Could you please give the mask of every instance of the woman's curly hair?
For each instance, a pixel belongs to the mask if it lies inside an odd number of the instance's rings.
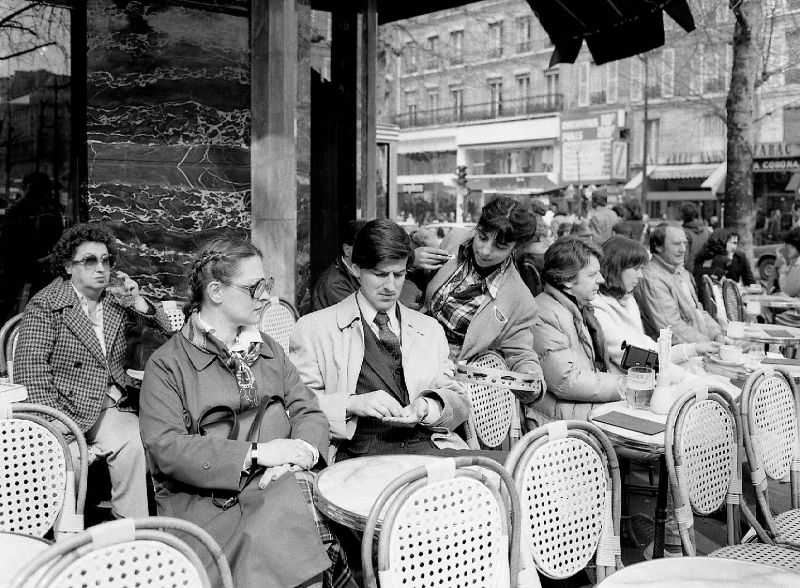
[[[118,250],[114,236],[106,226],[98,223],[80,223],[66,230],[61,236],[55,246],[51,258],[53,273],[67,278],[66,265],[73,260],[76,250],[84,243],[90,242],[106,244],[109,255],[113,258],[117,258]]]

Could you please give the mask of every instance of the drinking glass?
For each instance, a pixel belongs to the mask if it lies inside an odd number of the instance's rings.
[[[126,283],[127,275],[123,272],[113,269],[110,275],[109,282],[107,289],[115,298],[120,305],[124,307],[130,306],[133,302],[133,296],[127,292]]]
[[[655,372],[651,367],[638,366],[628,368],[625,380],[625,399],[628,406],[632,408],[638,408],[645,409],[649,408],[656,382]]]

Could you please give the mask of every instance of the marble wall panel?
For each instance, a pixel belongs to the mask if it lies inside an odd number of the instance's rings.
[[[181,298],[184,270],[198,242],[223,233],[249,236],[250,228],[250,93],[249,22],[242,16],[203,8],[202,3],[174,4],[120,0],[88,0],[88,84],[87,133],[89,140],[89,218],[109,224],[122,244],[121,266],[143,285],[143,290],[160,298]],[[214,8],[224,8],[225,0],[214,0]],[[241,9],[240,1],[231,1],[232,7]]]

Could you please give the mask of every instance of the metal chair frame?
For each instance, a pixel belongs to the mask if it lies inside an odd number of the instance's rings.
[[[54,505],[58,511],[49,513],[44,519],[31,522],[20,520],[15,523],[13,515],[13,504],[8,504],[6,500],[14,501],[24,487],[15,482],[14,490],[7,495],[3,491],[4,497],[2,507],[3,517],[9,517],[13,526],[10,531],[42,536],[52,527],[58,540],[69,533],[81,532],[84,528],[83,517],[86,493],[88,452],[85,440],[81,431],[73,420],[56,409],[43,405],[28,403],[12,403],[8,424],[26,422],[31,424],[23,427],[32,434],[41,434],[52,435],[60,446],[63,454],[64,480],[63,491],[60,485],[60,473],[51,483],[57,485],[50,489],[63,492],[63,496],[56,496]],[[64,435],[56,429],[51,420],[58,421],[67,427],[78,446],[79,460],[77,475],[68,442]],[[52,455],[42,450],[38,445],[33,454],[39,457],[47,468],[51,463]],[[35,472],[35,465],[29,462],[25,468]],[[17,464],[11,463],[9,467],[14,468]],[[4,458],[11,454],[4,452]]]
[[[379,495],[369,514],[362,539],[361,552],[365,587],[378,588],[373,563],[373,547],[381,516],[385,511],[378,540],[378,576],[383,587],[398,585],[394,575],[408,570],[393,568],[393,559],[400,559],[396,554],[402,550],[404,564],[409,564],[416,575],[413,585],[417,588],[429,587],[454,588],[473,583],[459,576],[469,564],[445,556],[441,550],[466,544],[469,540],[485,547],[494,541],[499,544],[497,553],[505,554],[494,575],[494,584],[479,584],[488,588],[509,586],[513,588],[531,585],[524,575],[530,571],[520,568],[520,537],[521,515],[519,498],[510,474],[495,461],[485,457],[471,456],[441,459],[403,474],[390,483]],[[427,559],[415,557],[403,549],[409,545],[400,542],[403,531],[408,532],[409,525],[404,524],[404,517],[415,507],[423,510],[426,517],[430,514],[432,528],[442,537],[435,537],[425,550],[430,553]],[[489,503],[497,516],[487,521],[494,525],[495,532],[491,534],[487,524],[476,529],[458,528],[470,508],[490,517],[488,510],[475,508],[478,502]],[[454,505],[437,504],[437,496],[430,496],[436,490],[450,498],[457,497]],[[422,543],[422,529],[416,526],[413,530],[413,542]],[[508,578],[503,576],[508,563]],[[482,560],[476,565],[485,565],[487,561]],[[445,574],[449,581],[442,583]]]
[[[713,317],[716,318],[718,310],[714,293],[714,285],[710,276],[704,273],[701,277],[701,302],[706,311]]]
[[[170,588],[194,584],[199,579],[202,588],[212,588],[207,572],[199,557],[186,543],[171,532],[181,532],[189,535],[208,550],[219,572],[223,588],[234,588],[230,568],[220,547],[208,533],[196,525],[185,520],[157,516],[137,519],[122,519],[101,524],[54,545],[31,561],[12,581],[11,588],[44,588],[50,586],[70,588],[88,584],[120,588],[142,585],[148,579],[139,574],[141,568],[158,567],[164,564],[160,558],[167,557],[177,560],[183,567],[174,575],[160,569],[157,582],[146,584],[155,588]],[[102,578],[96,573],[102,571]]]
[[[271,337],[280,344],[286,353],[288,353],[290,336],[293,328],[299,317],[299,313],[291,303],[283,299],[273,297],[268,305],[265,306],[261,313],[259,321],[259,329]],[[270,316],[276,313],[280,313],[276,322],[269,322],[275,319]]]
[[[741,474],[742,470],[742,428],[738,412],[730,395],[721,388],[712,387],[688,392],[673,405],[667,419],[665,452],[671,490],[684,554],[690,556],[697,555],[692,530],[695,515],[707,516],[725,504],[727,509],[727,545],[708,554],[710,556],[752,561],[800,572],[800,552],[775,545],[742,498]],[[740,511],[763,543],[742,543],[739,522]]]
[[[754,487],[758,505],[763,513],[767,533],[778,544],[786,543],[794,547],[800,547],[800,418],[800,395],[791,373],[779,367],[773,370],[763,369],[753,372],[746,380],[739,406],[745,452],[751,470],[750,477]],[[784,480],[789,477],[791,489],[791,509],[774,517],[770,504],[767,480]]]
[[[745,321],[745,313],[741,294],[737,283],[730,279],[726,278],[722,280],[722,291],[725,308],[725,313],[729,321]]]
[[[13,382],[13,355],[23,314],[19,313],[8,320],[0,330],[0,374],[6,374],[9,382]]]
[[[619,463],[612,444],[604,433],[595,425],[585,421],[570,420],[548,423],[526,434],[511,451],[505,464],[515,481],[523,510],[523,519],[533,535],[523,534],[523,541],[539,572],[553,579],[563,579],[571,576],[588,566],[594,555],[598,583],[615,571],[622,568],[620,541],[621,487]],[[594,479],[596,495],[603,495],[603,505],[585,503],[586,509],[576,502],[578,492],[591,493],[591,479],[587,479],[587,470],[601,470],[600,476]],[[529,487],[538,488],[550,502],[534,497]],[[573,462],[581,454],[594,464]],[[580,532],[586,533],[586,544],[582,546],[578,544]],[[558,487],[573,489],[569,494],[559,492]],[[540,517],[533,512],[538,508],[543,510]],[[586,525],[586,514],[593,524]]]

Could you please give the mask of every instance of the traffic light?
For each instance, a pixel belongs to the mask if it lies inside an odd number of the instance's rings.
[[[463,165],[459,165],[456,169],[456,183],[460,186],[467,186],[467,166]]]

